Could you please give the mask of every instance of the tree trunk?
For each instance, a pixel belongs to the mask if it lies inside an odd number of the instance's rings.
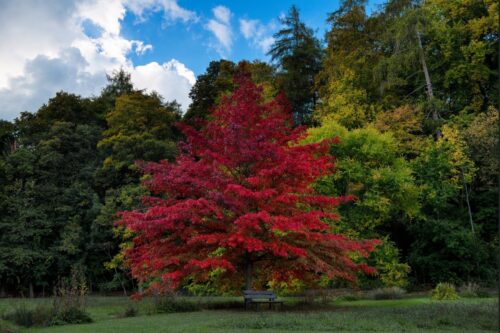
[[[34,291],[33,284],[30,280],[29,285],[29,298],[34,298]]]
[[[16,289],[16,293],[18,291],[20,294],[22,298],[26,297],[24,295],[24,288],[19,286],[21,286],[21,280],[19,276],[16,276],[17,286],[18,286],[20,287]]]
[[[17,149],[17,143],[16,139],[14,139],[11,144],[11,153],[15,152]]]
[[[422,70],[423,70],[426,83],[426,90],[428,97],[429,101],[433,99],[434,97],[432,84],[429,72],[427,66],[424,52],[421,40],[420,32],[416,27],[416,34],[418,43],[420,59],[422,66]],[[435,122],[440,118],[437,110],[433,106],[432,111],[432,118]],[[436,132],[436,137],[438,140],[441,136],[441,131],[438,129]]]
[[[252,288],[252,269],[253,264],[248,255],[246,260],[245,267],[245,290],[251,290]]]
[[[118,269],[117,271],[116,267],[114,268],[115,274],[117,277],[118,275],[123,292],[124,296],[128,296],[126,288],[123,280],[121,274],[119,274]]]
[[[419,34],[418,28],[416,28],[416,32],[419,49],[420,58],[426,82],[427,90],[427,94],[430,100],[434,97],[432,85],[430,77],[425,59],[425,57],[421,41],[420,32]],[[433,119],[437,120],[437,114],[434,110],[433,115]]]
[[[465,192],[465,196],[468,210],[469,217],[469,221],[471,226],[472,234],[475,234],[475,230],[473,220],[472,212],[470,204],[469,195],[469,193],[466,181],[465,182],[464,171],[462,167],[461,172],[462,170],[462,176],[463,184]]]

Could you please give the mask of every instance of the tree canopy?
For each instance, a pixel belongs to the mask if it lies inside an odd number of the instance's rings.
[[[154,195],[147,199],[149,206],[145,212],[133,211],[122,213],[122,224],[135,233],[133,247],[124,251],[133,275],[151,291],[178,287],[189,278],[199,282],[206,282],[212,274],[216,274],[226,287],[233,286],[238,290],[244,282],[245,288],[260,287],[268,283],[291,283],[297,280],[317,284],[322,275],[354,281],[357,271],[373,272],[368,266],[354,262],[351,258],[352,253],[366,257],[373,248],[375,241],[357,241],[332,232],[332,222],[338,218],[333,208],[348,198],[316,194],[310,183],[331,173],[334,161],[326,154],[328,146],[324,143],[298,145],[298,140],[303,136],[302,129],[293,129],[288,105],[280,97],[268,102],[263,102],[261,90],[247,78],[239,78],[239,88],[230,96],[224,97],[213,112],[211,120],[201,132],[185,126],[186,143],[182,145],[183,151],[173,164],[164,162],[148,165],[145,170],[150,176],[145,184]]]
[[[333,287],[344,285],[341,279],[356,280],[361,287],[406,286],[416,287],[441,282],[491,284],[497,277],[498,227],[498,1],[390,0],[370,12],[364,0],[343,0],[337,8],[326,8],[324,14],[328,27],[324,38],[308,27],[295,6],[282,16],[266,61],[233,61],[220,59],[210,62],[191,89],[189,109],[183,111],[176,101],[165,101],[158,93],[137,90],[124,68],[110,73],[107,85],[98,96],[84,97],[60,90],[34,113],[22,112],[15,121],[0,121],[0,295],[48,295],[60,280],[76,269],[84,274],[92,291],[136,290],[143,285],[151,291],[178,285],[190,293],[233,292],[243,286],[293,290],[314,285]],[[372,275],[362,274],[369,266],[378,271]],[[362,239],[380,239],[377,244]]]

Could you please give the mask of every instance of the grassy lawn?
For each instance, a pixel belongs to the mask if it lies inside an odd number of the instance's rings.
[[[96,333],[135,332],[139,333],[166,332],[254,332],[258,330],[262,332],[346,332],[354,333],[361,332],[404,332],[453,333],[457,332],[477,333],[494,332],[498,330],[498,304],[496,299],[464,299],[456,301],[432,301],[428,298],[407,298],[399,300],[378,300],[336,301],[327,305],[313,307],[302,305],[294,305],[294,300],[286,299],[284,311],[245,311],[241,309],[227,310],[204,310],[196,312],[148,315],[152,310],[152,304],[150,300],[135,302],[123,297],[89,297],[88,311],[95,322],[88,324],[25,329],[20,332],[35,332],[46,333],[53,332]],[[223,308],[225,304],[241,301],[241,298],[220,298],[189,299],[216,308]],[[26,301],[15,299],[1,299],[0,304],[0,313]],[[120,318],[120,314],[132,303],[139,311],[137,317]],[[29,301],[30,306],[51,301],[40,299]]]

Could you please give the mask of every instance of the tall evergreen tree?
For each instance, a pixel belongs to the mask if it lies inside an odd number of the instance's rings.
[[[268,53],[273,61],[278,65],[278,87],[284,91],[292,106],[295,118],[297,123],[302,123],[307,122],[309,117],[317,102],[317,93],[315,89],[315,78],[321,68],[322,52],[321,46],[319,40],[315,37],[312,29],[308,27],[300,20],[299,11],[296,6],[292,6],[286,16],[281,21],[283,28],[274,35],[275,41]]]
[[[242,61],[237,64],[227,60],[211,61],[206,72],[198,77],[196,83],[192,88],[189,95],[192,101],[183,119],[185,123],[196,128],[200,128],[203,122],[208,120],[211,110],[220,100],[225,95],[229,94],[238,86],[234,81],[234,77],[238,77],[244,75],[250,75],[255,83],[264,85],[267,97],[273,97],[276,93],[274,86],[274,69],[266,63],[257,60],[252,62],[246,61]]]
[[[328,22],[332,25],[326,36],[328,42],[322,70],[318,77],[318,85],[320,101],[315,111],[315,117],[318,121],[325,117],[329,117],[347,128],[354,128],[361,127],[371,121],[380,108],[380,104],[372,73],[372,68],[378,61],[379,51],[374,44],[377,28],[376,22],[365,13],[365,1],[359,0],[347,0],[342,2],[340,8],[329,15]]]
[[[215,104],[220,96],[225,92],[232,90],[232,79],[236,66],[233,62],[225,60],[220,60],[218,61],[211,61],[204,74],[198,76],[197,80],[190,92],[189,95],[192,101],[184,117],[184,121],[189,124],[196,126],[198,121],[205,120],[210,110]]]

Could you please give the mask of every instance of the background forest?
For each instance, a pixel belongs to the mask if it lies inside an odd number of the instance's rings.
[[[309,127],[308,143],[339,136],[341,142],[331,145],[331,153],[336,159],[336,172],[313,185],[323,194],[334,196],[355,196],[357,200],[341,204],[336,232],[355,238],[382,240],[368,259],[368,264],[377,268],[378,276],[361,278],[361,287],[396,286],[410,288],[430,286],[440,282],[492,284],[496,279],[498,244],[497,220],[498,64],[498,3],[494,0],[428,0],[422,3],[410,0],[391,0],[378,12],[367,14],[362,0],[345,0],[337,11],[326,15],[331,28],[324,38],[302,23],[298,8],[292,7],[282,21],[283,26],[269,52],[271,63],[243,61],[237,64],[226,60],[213,61],[197,80],[190,94],[192,103],[184,114],[176,101],[164,101],[160,95],[134,89],[127,72],[119,71],[109,76],[109,83],[99,96],[88,98],[60,92],[33,114],[25,112],[13,122],[0,121],[0,295],[49,295],[59,279],[70,275],[72,270],[83,272],[92,291],[129,291],[138,287],[122,263],[121,250],[127,246],[130,235],[115,224],[117,212],[137,208],[146,190],[141,184],[140,161],[174,160],[178,152],[177,143],[183,139],[176,123],[183,122],[196,128],[204,126],[214,105],[237,88],[237,77],[246,75],[263,88],[265,97],[271,99],[283,92],[291,104],[296,125]]]

